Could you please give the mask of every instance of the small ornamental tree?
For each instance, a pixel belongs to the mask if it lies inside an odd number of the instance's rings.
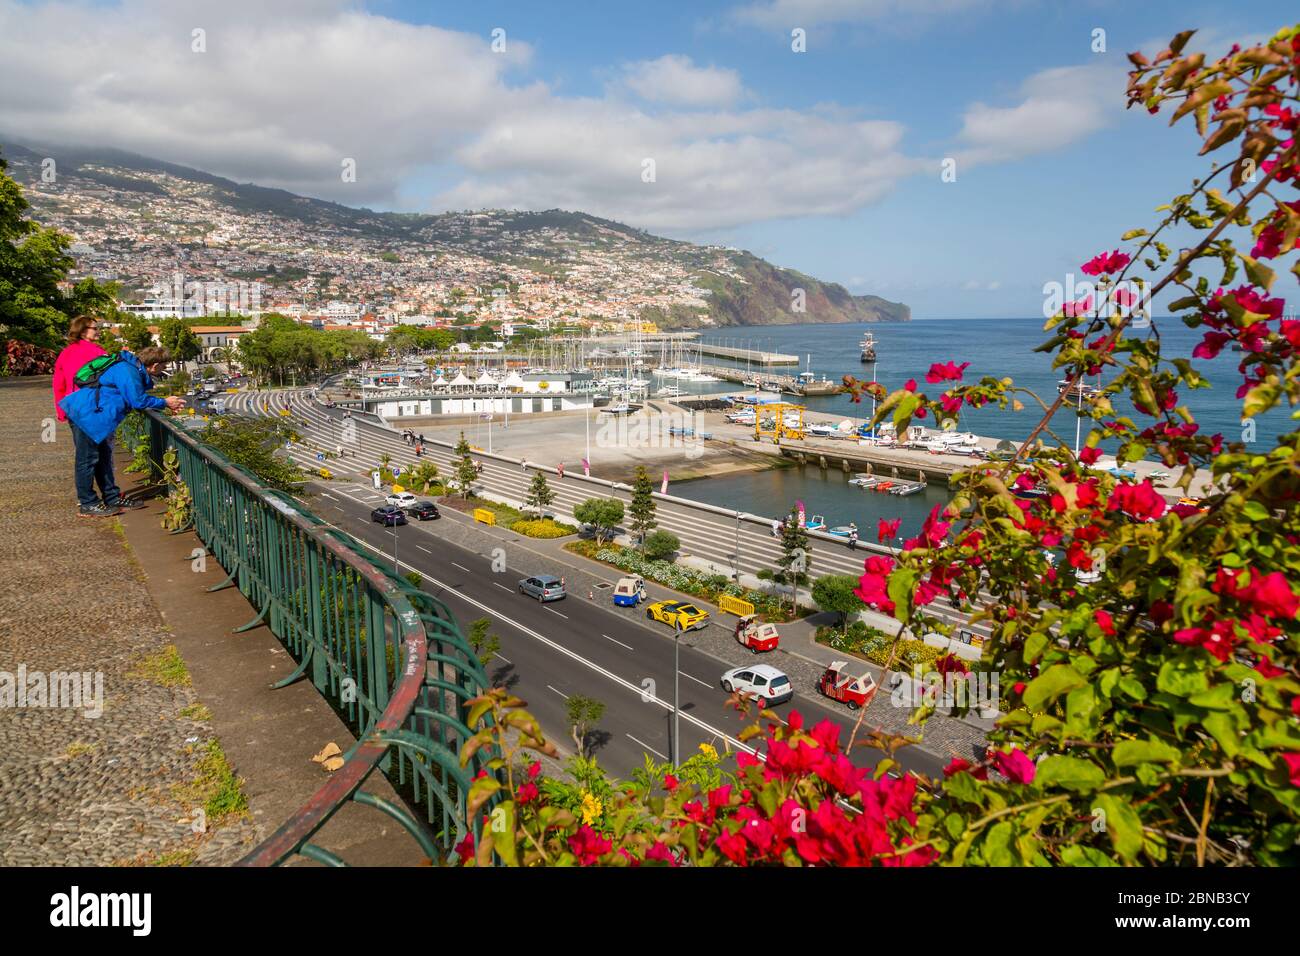
[[[593,698],[575,694],[566,699],[566,716],[579,757],[585,758],[589,757],[589,743],[588,738],[604,715],[606,707],[604,703]]]
[[[457,457],[455,468],[456,485],[462,498],[471,497],[473,485],[478,475],[477,466],[471,455],[470,447],[462,431],[459,440],[454,450]]]
[[[679,538],[670,532],[660,530],[652,533],[646,537],[643,546],[643,550],[646,557],[652,560],[665,560],[670,558],[680,549],[681,545]]]
[[[814,601],[821,609],[839,614],[842,631],[847,632],[850,616],[865,609],[865,605],[857,594],[857,579],[849,575],[824,575],[813,582],[811,595]]]
[[[624,516],[624,506],[622,500],[609,498],[588,498],[574,507],[574,515],[577,520],[591,526],[598,545],[602,545],[608,538],[612,537]]]
[[[556,499],[555,493],[550,487],[544,472],[538,469],[534,474],[532,481],[525,498],[525,506],[534,512],[539,519],[543,517],[545,511]]]
[[[436,465],[432,461],[422,460],[415,465],[408,474],[407,479],[411,487],[420,489],[421,493],[428,493],[430,487],[437,483],[439,476],[439,471]]]
[[[640,546],[644,547],[646,534],[657,525],[656,516],[656,504],[653,497],[653,482],[643,465],[638,465],[634,481],[628,511],[630,529],[636,536]]]
[[[497,655],[500,645],[499,635],[490,633],[491,619],[487,617],[482,617],[471,622],[466,637],[468,644],[478,658],[485,669]]]
[[[811,568],[811,558],[808,535],[806,529],[799,525],[797,511],[792,508],[784,523],[781,535],[781,552],[776,561],[779,572],[776,576],[776,580],[791,585],[792,606],[797,606],[798,588],[809,580],[808,572]]]

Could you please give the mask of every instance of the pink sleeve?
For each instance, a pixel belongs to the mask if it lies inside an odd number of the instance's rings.
[[[57,421],[61,422],[66,421],[66,417],[58,403],[71,391],[67,373],[66,349],[59,354],[56,360],[53,373],[52,387]]]

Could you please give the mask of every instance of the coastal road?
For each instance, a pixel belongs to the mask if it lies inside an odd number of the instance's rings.
[[[297,463],[313,470],[325,465],[334,475],[354,477],[368,483],[371,470],[378,469],[381,454],[389,454],[393,464],[408,469],[420,460],[395,430],[353,417],[356,443],[344,444],[344,410],[327,408],[310,397],[310,389],[234,393],[224,396],[228,413],[288,417],[307,439],[288,451]],[[774,569],[781,552],[779,541],[771,535],[772,517],[738,517],[656,496],[658,528],[672,532],[680,539],[682,553],[710,562],[719,573],[730,574],[737,563],[742,574]],[[528,470],[487,455],[473,456],[485,466],[478,485],[487,496],[522,503],[536,469],[547,471],[556,500],[549,508],[563,517],[571,516],[573,507],[589,497],[617,497],[628,503],[630,492],[569,474],[560,480],[550,467],[530,462]],[[842,542],[809,536],[810,574],[815,577],[827,574],[861,576],[865,558],[873,553],[893,554],[893,550],[862,540],[855,552]],[[988,639],[988,624],[970,625],[969,614],[940,599],[926,606],[927,613],[955,627],[964,628]],[[424,459],[435,463],[444,477],[454,473],[455,454],[446,446],[426,441]],[[346,450],[342,458],[333,455],[340,444]],[[318,451],[327,454],[324,462],[316,460]],[[981,591],[984,601],[992,598]],[[739,562],[734,558],[739,545]]]
[[[438,535],[439,521],[388,528],[371,521],[368,512],[384,500],[381,494],[359,484],[312,484],[319,517],[391,559],[395,550],[401,569],[419,571],[426,589],[448,605],[461,623],[488,616],[500,641],[499,659],[490,663],[491,676],[524,698],[550,738],[573,748],[565,713],[566,698],[578,693],[604,702],[608,708],[592,739],[603,768],[622,778],[643,765],[647,753],[657,763],[667,762],[672,755],[673,643],[663,627],[574,596],[544,605],[518,594],[518,581],[532,572],[514,566],[494,573],[491,557],[456,545]],[[684,758],[696,753],[700,744],[710,743],[719,751],[744,747],[735,737],[751,721],[725,705],[728,696],[718,685],[725,664],[693,647],[680,648],[681,741]],[[826,718],[841,727],[841,743],[848,741],[855,720],[847,711],[824,705],[813,687],[797,687],[794,700],[775,709],[780,714],[796,708],[810,725]],[[899,751],[899,762],[906,768],[937,777],[946,760],[914,746]],[[858,747],[850,757],[861,766],[875,765],[880,752]]]

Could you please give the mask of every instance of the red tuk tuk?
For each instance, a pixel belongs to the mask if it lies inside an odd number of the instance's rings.
[[[751,650],[755,654],[773,650],[779,645],[779,633],[776,625],[769,622],[759,622],[754,614],[739,618],[734,635],[737,641]]]
[[[868,673],[856,678],[843,672],[847,661],[834,661],[828,666],[818,682],[817,688],[820,693],[834,700],[846,703],[851,710],[855,710],[865,705],[868,695],[876,686],[873,678]]]

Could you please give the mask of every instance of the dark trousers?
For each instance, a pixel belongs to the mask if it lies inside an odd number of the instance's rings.
[[[95,489],[96,484],[105,504],[117,502],[121,494],[114,477],[112,445],[112,436],[97,444],[74,425],[69,422],[74,440],[75,456],[75,468],[74,473],[77,496],[81,507],[91,507],[99,502]]]

